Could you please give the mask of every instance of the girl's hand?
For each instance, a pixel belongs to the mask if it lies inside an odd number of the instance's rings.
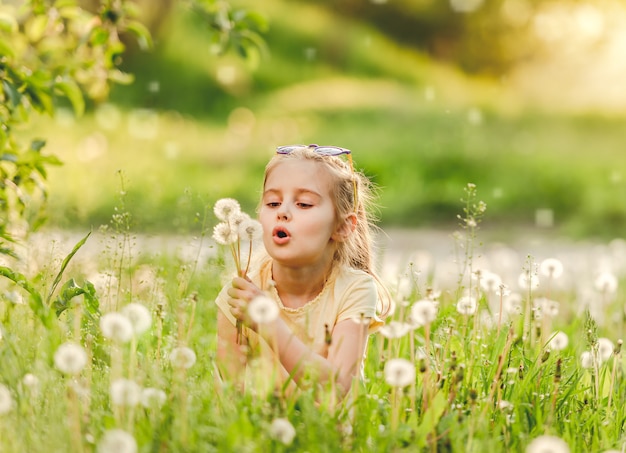
[[[232,287],[227,289],[227,293],[229,296],[228,303],[230,306],[230,310],[234,317],[239,320],[252,329],[256,331],[257,327],[250,319],[247,313],[248,304],[255,298],[264,294],[258,287],[247,278],[235,277],[232,281]]]

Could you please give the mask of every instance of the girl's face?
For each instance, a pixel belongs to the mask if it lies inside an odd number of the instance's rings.
[[[274,260],[285,265],[296,267],[300,266],[323,265],[329,263],[333,256],[335,248],[334,241],[340,239],[340,234],[335,216],[335,209],[330,189],[332,182],[330,175],[321,164],[310,160],[300,159],[282,161],[274,167],[267,176],[259,215],[259,219],[263,227],[263,240],[267,251]]]

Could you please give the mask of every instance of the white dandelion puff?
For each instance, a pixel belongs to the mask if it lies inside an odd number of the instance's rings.
[[[507,296],[503,298],[503,307],[505,312],[510,315],[520,315],[523,311],[523,299],[520,293],[511,293]]]
[[[129,341],[133,335],[133,326],[128,317],[116,312],[111,312],[102,316],[100,320],[100,327],[104,337],[117,342],[124,343]]]
[[[411,331],[411,325],[403,322],[397,321],[390,321],[390,322],[381,327],[379,331],[385,338],[394,339],[400,338],[404,336]]]
[[[563,272],[563,265],[561,261],[555,258],[547,258],[542,261],[539,266],[539,270],[541,274],[547,277],[552,279],[556,279],[562,276]]]
[[[580,362],[582,367],[588,369],[593,367],[594,363],[593,354],[589,351],[585,351],[581,353],[580,358]]]
[[[570,451],[568,444],[565,441],[558,437],[549,435],[542,435],[532,440],[526,447],[526,453],[569,453]]]
[[[167,398],[166,393],[162,390],[157,388],[150,387],[142,389],[141,394],[140,400],[143,407],[150,409],[157,409],[161,407],[165,404]]]
[[[64,374],[73,375],[79,374],[87,364],[87,354],[82,346],[69,342],[63,344],[58,347],[54,355],[54,361],[56,368]]]
[[[127,379],[121,378],[112,382],[110,388],[110,396],[112,404],[118,406],[127,406],[131,407],[135,406],[140,402],[141,394],[141,388],[135,381]]]
[[[247,312],[251,319],[258,324],[266,324],[275,320],[279,315],[279,309],[276,303],[271,298],[264,296],[257,296],[248,305]]]
[[[416,327],[428,325],[432,323],[436,319],[437,313],[437,307],[433,301],[427,299],[423,299],[416,302],[411,306],[409,314],[409,319],[411,324]]]
[[[556,331],[551,337],[548,344],[548,349],[556,351],[560,351],[566,348],[568,344],[568,335],[561,331]]]
[[[214,206],[214,213],[218,219],[224,221],[228,221],[234,215],[240,212],[241,208],[237,200],[230,198],[225,198],[217,201]]]
[[[113,429],[106,432],[100,441],[97,446],[97,453],[136,453],[138,449],[136,440],[132,435],[121,429]]]
[[[467,315],[472,315],[476,313],[477,307],[477,302],[475,297],[469,296],[462,296],[458,301],[456,306],[457,310],[460,314]]]
[[[13,399],[9,388],[5,385],[0,383],[0,416],[4,415],[10,412],[14,405]]]
[[[31,390],[36,390],[39,386],[39,378],[33,374],[32,373],[28,373],[23,376],[22,380],[22,384],[27,388]]]
[[[191,367],[195,364],[196,360],[196,356],[195,352],[191,349],[187,347],[178,347],[173,349],[170,353],[169,358],[172,365],[176,368],[182,368],[187,369]]]
[[[248,240],[249,241],[254,241],[260,239],[262,236],[262,232],[263,232],[261,223],[259,221],[249,218],[242,222],[239,226],[239,236]]]
[[[216,243],[223,245],[230,245],[238,241],[239,238],[236,231],[227,223],[221,222],[214,227],[212,236]]]
[[[152,319],[151,314],[148,308],[142,304],[138,303],[130,303],[122,308],[122,314],[128,318],[132,325],[133,331],[135,335],[139,335],[149,329],[152,323]]]
[[[483,290],[487,292],[494,293],[496,292],[502,283],[501,277],[499,275],[487,270],[483,270],[482,274],[480,278],[480,285]]]
[[[384,372],[385,381],[391,386],[399,388],[406,387],[415,381],[416,373],[415,366],[408,360],[400,358],[390,359],[385,365]]]
[[[270,436],[285,445],[290,445],[293,441],[296,435],[296,430],[288,419],[284,418],[277,418],[272,421],[269,430]]]
[[[613,273],[607,272],[602,272],[595,277],[594,282],[594,286],[596,290],[602,293],[612,294],[616,292],[618,285],[617,279]]]
[[[610,359],[613,354],[614,348],[614,344],[610,339],[606,338],[598,338],[598,356],[601,361],[606,361]]]
[[[539,284],[539,280],[536,274],[532,273],[530,275],[527,271],[520,274],[518,280],[518,284],[522,289],[527,290],[534,290],[538,288]]]

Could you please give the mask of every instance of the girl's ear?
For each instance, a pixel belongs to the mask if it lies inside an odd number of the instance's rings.
[[[332,236],[332,239],[339,242],[345,241],[356,228],[357,222],[357,217],[355,213],[350,213],[344,218],[343,222],[340,222]]]

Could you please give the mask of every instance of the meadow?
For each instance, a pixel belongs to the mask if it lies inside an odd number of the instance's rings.
[[[130,228],[131,213],[125,209],[122,195],[111,220],[97,231],[75,239],[47,234],[24,243],[19,260],[0,268],[4,304],[0,310],[0,443],[3,452],[74,451],[122,452],[147,451],[500,451],[553,452],[623,451],[626,392],[621,351],[624,317],[624,276],[626,272],[626,244],[619,238],[591,249],[589,255],[523,256],[502,245],[495,248],[482,243],[479,232],[485,211],[475,186],[469,184],[461,194],[459,229],[450,238],[451,259],[431,256],[428,250],[404,250],[402,255],[381,254],[378,260],[397,307],[383,329],[370,338],[364,378],[342,405],[333,400],[331,390],[313,385],[288,398],[277,391],[265,394],[251,385],[245,394],[217,379],[215,366],[216,310],[213,299],[232,268],[228,251],[212,242],[212,204],[206,206],[200,234],[179,237],[178,242],[148,242]],[[267,376],[257,376],[258,382],[267,382]]]

